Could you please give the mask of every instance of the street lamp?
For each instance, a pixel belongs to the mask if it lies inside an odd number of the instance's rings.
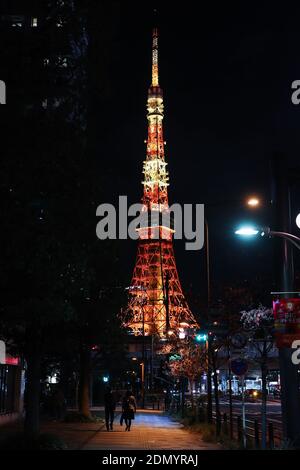
[[[292,234],[286,232],[278,231],[274,231],[269,228],[271,227],[258,228],[250,226],[244,226],[235,231],[235,234],[238,235],[248,237],[255,236],[259,234],[262,236],[266,236],[270,238],[275,237],[283,238],[293,244],[296,248],[300,250],[300,238]]]
[[[256,236],[259,232],[260,231],[251,226],[243,226],[241,227],[235,231],[235,234],[238,235],[247,237]]]
[[[252,208],[255,208],[259,206],[260,204],[260,200],[256,197],[250,197],[247,201],[247,205]]]
[[[299,229],[300,227],[300,213],[299,213],[296,218],[296,224]]]

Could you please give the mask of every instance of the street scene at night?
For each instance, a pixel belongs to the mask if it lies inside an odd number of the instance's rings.
[[[284,458],[300,449],[300,62],[297,48],[300,38],[297,11],[259,2],[250,5],[197,8],[193,1],[177,7],[169,2],[134,2],[71,0],[26,1],[0,0],[1,219],[0,390],[0,452],[65,450],[58,455],[68,460],[88,458],[102,465],[136,466],[166,464],[198,466],[246,454],[252,463]]]

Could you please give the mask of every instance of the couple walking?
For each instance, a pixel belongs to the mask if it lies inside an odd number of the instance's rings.
[[[131,391],[127,391],[122,401],[122,412],[120,422],[121,427],[124,419],[126,426],[125,431],[130,431],[132,418],[134,420],[134,415],[136,411],[136,401]],[[112,390],[108,387],[105,394],[104,398],[105,406],[105,415],[106,427],[107,431],[113,430],[113,424],[115,415],[116,403]]]
[[[126,425],[125,430],[126,431],[130,431],[132,418],[133,419],[134,419],[134,415],[136,411],[136,400],[132,393],[129,391],[127,391],[123,399],[122,404],[122,413],[120,421],[120,425],[122,426],[124,420]]]

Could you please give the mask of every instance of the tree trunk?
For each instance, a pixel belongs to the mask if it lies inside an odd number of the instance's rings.
[[[27,438],[32,439],[36,438],[39,433],[40,390],[41,362],[41,352],[36,348],[32,348],[30,352],[26,355],[27,371],[25,397],[25,414],[24,431]]]
[[[90,388],[91,366],[91,355],[90,350],[87,345],[82,345],[80,349],[80,368],[79,375],[78,398],[78,408],[80,413],[87,417],[91,417],[90,408]]]
[[[195,406],[194,400],[193,387],[194,381],[189,379],[189,384],[191,400],[191,405],[193,414],[194,414]]]
[[[183,377],[181,377],[181,417],[184,418],[185,414],[185,378]]]
[[[262,441],[261,445],[262,449],[266,449],[267,433],[267,370],[265,362],[264,361],[261,365],[262,385],[262,406],[261,410],[262,422]]]

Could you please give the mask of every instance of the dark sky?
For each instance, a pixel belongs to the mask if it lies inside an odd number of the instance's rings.
[[[142,195],[142,164],[146,154],[144,141],[147,136],[146,101],[148,88],[151,82],[151,30],[156,21],[159,31],[159,64],[160,84],[164,91],[166,155],[170,176],[169,203],[204,203],[210,230],[211,273],[213,285],[246,279],[255,280],[258,275],[272,277],[274,240],[239,240],[233,233],[239,222],[251,220],[266,225],[270,224],[270,158],[274,152],[283,152],[286,166],[290,168],[300,167],[300,107],[291,103],[291,83],[300,78],[300,37],[299,18],[300,8],[259,2],[243,3],[240,7],[214,4],[208,7],[202,2],[184,2],[179,6],[174,2],[156,2],[157,12],[155,22],[153,17],[154,2],[140,2],[104,2],[103,14],[93,20],[101,39],[106,31],[110,38],[103,42],[108,45],[103,62],[105,66],[101,70],[102,56],[95,61],[94,74],[99,73],[99,84],[107,76],[106,97],[102,105],[95,104],[96,156],[99,160],[99,171],[110,169],[107,179],[109,190],[106,202],[115,202],[119,195],[128,195],[130,203],[139,202]],[[185,288],[192,284],[196,290],[205,288],[204,252],[185,251],[183,241],[175,241],[175,251],[180,277]],[[133,269],[137,245],[135,241],[121,241],[124,272],[129,283]],[[257,194],[264,203],[257,212],[249,212],[244,205],[245,197]],[[300,191],[294,186],[292,194],[293,221],[300,210]],[[292,232],[300,234],[295,224]],[[102,4],[94,0],[101,12]],[[299,254],[296,258],[299,266]]]
[[[270,4],[264,8],[259,2],[233,8],[213,4],[211,8],[194,9],[193,2],[185,2],[179,7],[162,1],[158,6],[160,86],[164,89],[166,154],[170,175],[169,203],[180,202],[204,203],[210,227],[212,274],[213,282],[235,279],[254,279],[257,274],[271,274],[272,240],[240,241],[233,234],[234,227],[243,220],[257,220],[266,225],[270,222],[269,204],[270,194],[269,159],[274,152],[285,152],[287,165],[293,168],[299,166],[300,144],[300,108],[291,103],[291,82],[300,78],[299,39],[299,10]],[[153,3],[134,5],[126,2],[120,12],[120,20],[116,33],[116,55],[112,58],[111,81],[111,119],[113,123],[110,134],[110,154],[116,163],[116,194],[128,194],[132,202],[138,201],[142,193],[141,174],[145,150],[144,140],[147,132],[146,109],[147,89],[150,84],[152,11]],[[175,246],[179,274],[185,285],[204,285],[203,253],[185,251],[183,241],[176,241]],[[263,208],[255,213],[243,208],[245,196],[255,193],[264,201]],[[126,242],[126,259],[129,272],[133,269],[136,247],[135,242]],[[293,190],[293,213],[300,209],[299,191]],[[300,233],[294,224],[294,234]]]

